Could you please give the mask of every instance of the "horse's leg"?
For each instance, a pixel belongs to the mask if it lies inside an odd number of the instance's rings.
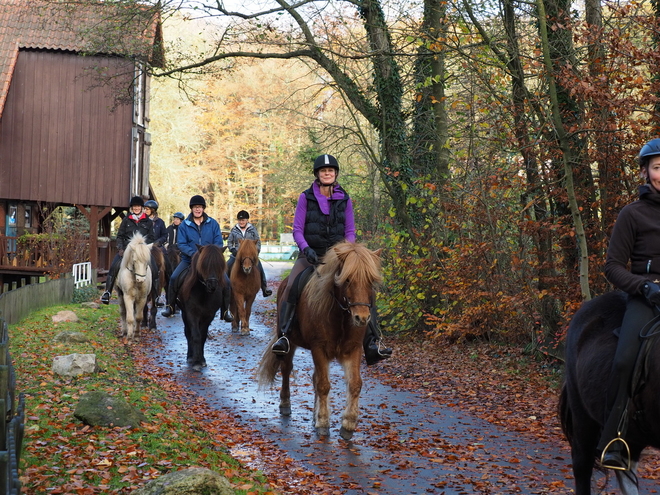
[[[319,436],[328,436],[330,424],[329,419],[329,394],[330,390],[329,371],[329,363],[323,350],[318,348],[313,348],[312,353],[315,369],[313,378],[315,397],[314,419],[316,431]]]
[[[249,296],[246,300],[245,319],[245,327],[247,330],[247,334],[249,334],[250,330],[250,321],[252,306],[255,299],[255,295],[251,295],[253,296]]]
[[[294,349],[292,348],[287,355],[282,358],[280,368],[282,379],[280,394],[280,414],[284,416],[291,416],[290,387],[290,376],[293,369],[293,361]]]
[[[235,317],[231,323],[232,333],[236,333],[239,332],[240,319],[235,315],[238,315],[238,295],[236,291],[232,289],[232,295],[230,301],[230,310]]]
[[[132,297],[128,293],[124,293],[123,297],[125,312],[125,319],[124,319],[126,326],[125,336],[130,340],[133,340],[135,331],[135,304]]]
[[[150,316],[148,326],[149,330],[157,330],[157,323],[156,319],[158,308],[157,304],[160,290],[158,287],[158,292],[152,291],[150,300],[151,298]]]
[[[250,330],[249,329],[249,324],[247,316],[247,298],[243,295],[241,295],[241,299],[239,307],[239,314],[237,319],[240,319],[241,325],[241,335],[249,335]]]
[[[578,391],[571,387],[567,387],[565,401],[562,407],[562,411],[571,432],[570,436],[571,454],[576,489],[575,495],[590,495],[592,477],[597,445],[600,433],[600,427],[590,416],[583,406],[578,395]]]
[[[631,467],[630,471],[624,471],[616,470],[616,475],[622,495],[639,495],[637,474],[638,462],[639,461],[631,460]],[[636,456],[632,455],[633,459]]]
[[[347,393],[346,406],[342,418],[342,425],[340,429],[340,436],[346,440],[350,440],[355,430],[359,413],[359,401],[362,385],[362,381],[360,371],[360,366],[362,354],[362,347],[358,347],[346,360],[343,360],[342,365],[344,369],[344,378],[346,386],[346,395]]]
[[[118,294],[120,305],[121,332],[122,337],[125,337],[127,334],[126,311],[126,304],[123,296],[123,292],[120,290],[118,290]]]

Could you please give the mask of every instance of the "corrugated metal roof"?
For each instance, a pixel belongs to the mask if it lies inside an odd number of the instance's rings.
[[[149,61],[152,65],[162,66],[164,62],[161,26],[159,12],[152,7],[143,5],[123,6],[88,0],[69,2],[65,0],[0,0],[0,117],[4,107],[19,49],[41,49],[69,51],[84,54],[99,54],[127,56]]]

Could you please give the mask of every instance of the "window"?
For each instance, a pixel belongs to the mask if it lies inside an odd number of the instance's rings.
[[[31,228],[32,226],[32,206],[30,205],[26,205],[24,210],[25,220],[24,227],[27,228]]]

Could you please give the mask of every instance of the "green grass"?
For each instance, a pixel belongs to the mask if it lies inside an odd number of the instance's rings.
[[[226,476],[234,487],[237,494],[270,494],[274,492],[261,472],[246,470],[229,454],[222,435],[200,421],[194,410],[177,400],[177,384],[157,383],[140,375],[139,367],[134,364],[135,355],[118,337],[118,306],[112,305],[94,309],[72,305],[48,308],[35,313],[18,324],[10,326],[10,350],[17,377],[17,392],[25,394],[26,404],[25,436],[22,451],[20,473],[24,492],[58,494],[127,493],[167,472],[188,467],[206,467]],[[121,397],[144,413],[149,420],[138,428],[107,428],[86,426],[73,415],[80,396],[92,390],[100,390]],[[53,374],[51,370],[53,357],[72,353],[95,354],[101,372],[72,378],[65,378]],[[90,343],[71,344],[54,342],[54,337],[64,330],[81,332],[89,337]],[[58,310],[74,310],[81,321],[54,324],[51,318]]]

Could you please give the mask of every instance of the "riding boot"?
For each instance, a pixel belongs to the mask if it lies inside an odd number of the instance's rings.
[[[290,349],[288,336],[295,312],[296,305],[287,301],[283,301],[280,311],[280,330],[281,336],[273,345],[271,349],[274,354],[281,355],[287,355]]]
[[[113,260],[109,270],[106,277],[105,291],[101,296],[100,301],[104,304],[108,305],[110,300],[114,285],[114,279],[115,279],[120,261]],[[118,259],[121,260],[121,258]]]
[[[629,400],[630,399],[624,389],[623,393],[618,393],[615,402],[610,411],[610,413],[602,431],[600,441],[597,450],[600,454],[600,462],[603,467],[616,470],[628,470],[630,467],[630,455],[629,448],[624,438],[628,424],[628,418],[627,411]]]
[[[261,267],[261,263],[259,263],[259,268],[261,276],[261,288],[263,297],[268,297],[272,295],[272,290],[268,289],[267,284],[266,276],[262,266]]]
[[[160,314],[164,317],[172,317],[175,313],[175,309],[178,292],[171,282],[168,286],[166,300],[167,300],[166,309]]]
[[[230,310],[231,292],[231,288],[228,277],[225,274],[225,280],[227,284],[223,291],[223,297],[222,308],[226,308],[226,311],[224,312],[223,319],[226,322],[232,322],[234,318]]]
[[[372,308],[372,314],[366,330],[363,342],[363,346],[366,362],[368,366],[375,364],[380,361],[391,357],[392,353],[392,349],[383,346],[381,339],[382,334],[377,322],[377,319],[375,313]]]

